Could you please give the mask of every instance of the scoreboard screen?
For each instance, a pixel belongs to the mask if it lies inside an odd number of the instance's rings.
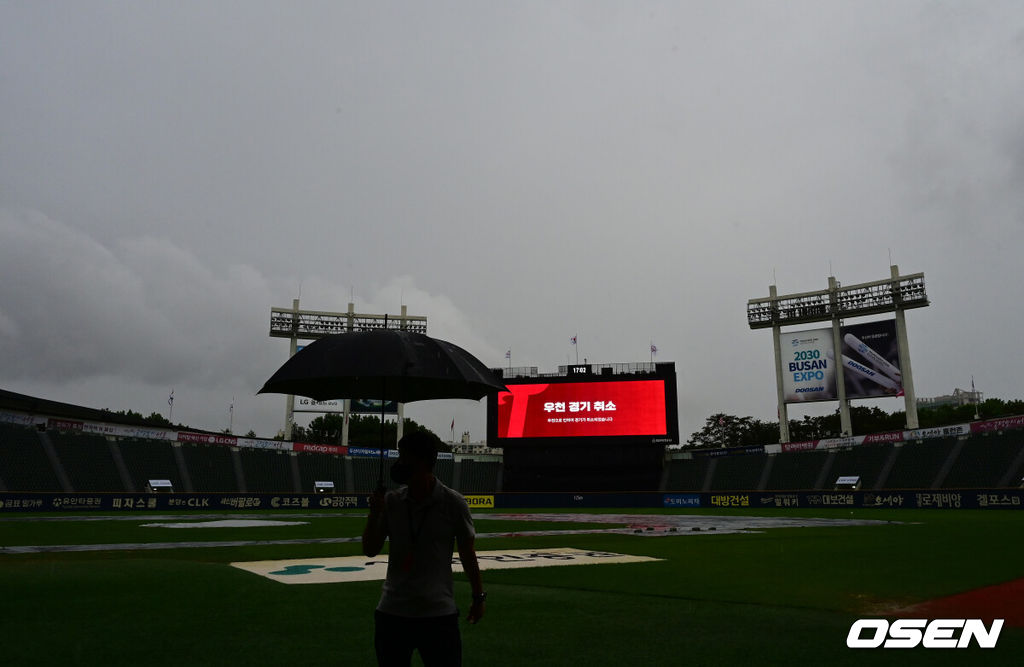
[[[488,399],[488,439],[498,447],[535,442],[550,443],[570,439],[609,443],[646,442],[674,443],[678,441],[678,423],[674,371],[670,374],[634,376],[613,375],[588,377],[514,378],[504,380],[508,389]]]

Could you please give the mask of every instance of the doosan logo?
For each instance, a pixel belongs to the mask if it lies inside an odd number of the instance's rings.
[[[847,639],[847,647],[852,648],[913,648],[921,645],[925,648],[968,648],[973,638],[980,648],[995,648],[1005,619],[994,619],[990,628],[986,628],[984,622],[978,619],[897,619],[891,625],[884,619],[859,619],[852,624]],[[958,637],[957,630],[962,630]]]

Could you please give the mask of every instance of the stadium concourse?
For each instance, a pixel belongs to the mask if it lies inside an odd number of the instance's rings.
[[[375,450],[253,439],[134,426],[103,420],[99,411],[24,397],[18,403],[8,391],[0,408],[0,494],[46,493],[57,494],[117,494],[146,492],[149,480],[168,480],[176,493],[311,494],[317,481],[333,482],[336,494],[367,494],[376,484],[378,469]],[[833,491],[838,476],[857,476],[861,491],[919,490],[928,491],[984,489],[977,502],[990,495],[1019,507],[1021,479],[1024,472],[1024,419],[1013,418],[940,429],[916,441],[907,436],[915,433],[726,450],[675,452],[665,457],[659,487],[627,490],[647,494],[743,492]],[[438,462],[437,475],[448,485],[465,494],[502,494],[502,461],[449,455]],[[608,490],[577,488],[556,489],[567,493]],[[1013,490],[1012,498],[998,490]]]

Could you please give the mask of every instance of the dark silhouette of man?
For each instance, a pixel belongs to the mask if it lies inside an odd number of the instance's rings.
[[[418,650],[426,667],[459,667],[462,663],[461,637],[458,622],[459,612],[453,596],[452,557],[456,542],[461,563],[472,587],[472,601],[467,621],[473,625],[484,616],[486,595],[483,589],[474,545],[475,532],[467,501],[435,477],[433,470],[437,459],[435,439],[418,430],[405,436],[398,443],[399,459],[391,468],[392,479],[405,486],[387,493],[380,489],[370,497],[370,511],[362,538],[363,552],[368,557],[377,556],[386,540],[390,540],[387,575],[375,614],[375,645],[378,664],[382,667],[409,667],[413,652]]]

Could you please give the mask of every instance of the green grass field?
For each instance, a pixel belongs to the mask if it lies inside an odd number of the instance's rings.
[[[571,547],[657,557],[662,562],[527,569],[483,572],[489,596],[486,618],[477,626],[462,626],[467,665],[795,665],[912,665],[1019,664],[1024,653],[1024,628],[1005,627],[995,650],[850,650],[845,637],[855,618],[880,615],[901,606],[1024,577],[1024,512],[1001,511],[823,510],[713,510],[694,514],[875,519],[898,522],[867,526],[771,529],[763,533],[644,536],[630,534],[572,535],[479,539],[478,550]],[[0,590],[3,597],[0,663],[14,665],[373,665],[372,612],[379,596],[380,581],[321,585],[284,585],[228,566],[235,561],[358,555],[359,543],[341,543],[62,553],[0,554]],[[120,521],[27,521],[25,516],[4,515],[0,524],[0,546],[238,540],[289,540],[357,536],[363,527],[360,514],[333,514],[304,519],[306,526],[232,529],[160,529],[139,527],[151,521],[144,514]],[[538,523],[479,518],[477,532],[581,528],[570,521]],[[457,598],[468,601],[469,586],[457,575]],[[267,518],[288,519],[290,514],[278,511]]]

